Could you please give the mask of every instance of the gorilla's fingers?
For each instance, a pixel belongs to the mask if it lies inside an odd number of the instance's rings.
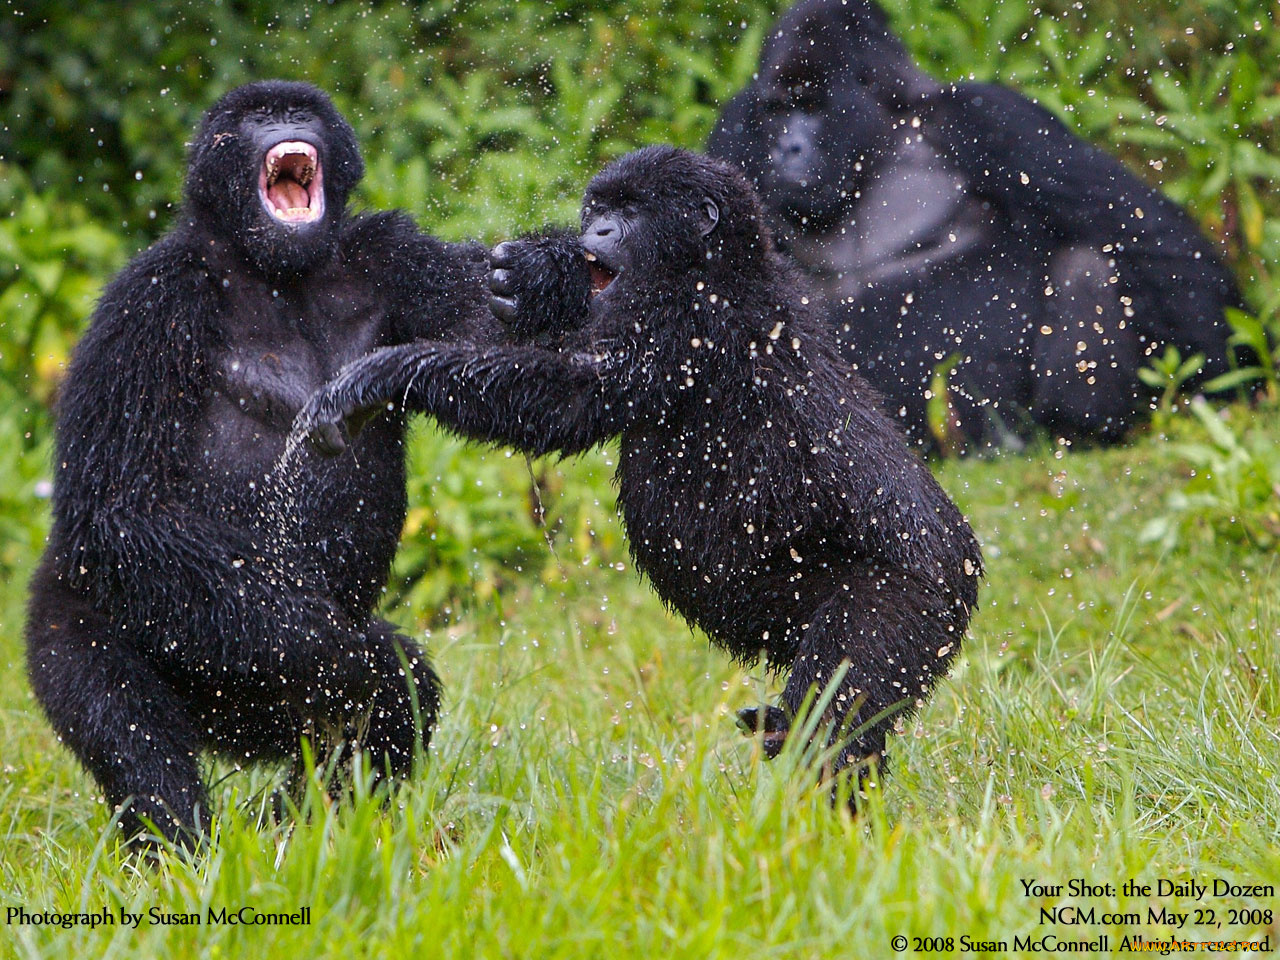
[[[504,241],[493,247],[490,254],[490,263],[492,268],[496,270],[500,268],[509,267],[514,264],[515,254],[519,246],[519,241]]]
[[[510,297],[515,293],[515,287],[512,281],[512,272],[507,269],[495,269],[490,273],[489,286],[491,293],[501,296]]]
[[[515,299],[496,296],[490,296],[490,308],[493,314],[500,320],[506,323],[515,323],[518,318],[518,307]]]
[[[310,428],[309,435],[311,441],[316,450],[326,456],[334,457],[342,453],[348,445],[339,424],[332,422],[327,423],[318,423]]]
[[[767,759],[774,759],[781,751],[790,728],[790,722],[785,712],[776,706],[769,705],[762,708],[744,708],[736,713],[736,722],[745,735],[755,736],[758,732],[762,734],[762,746]]]
[[[305,437],[316,451],[326,456],[337,456],[345,450],[347,443],[343,414],[337,405],[333,403],[331,394],[325,389],[313,396],[296,417],[291,432],[292,437]]]

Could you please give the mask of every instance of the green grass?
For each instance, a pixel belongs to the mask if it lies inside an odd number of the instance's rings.
[[[970,515],[988,554],[988,578],[963,658],[932,700],[894,739],[894,773],[857,823],[832,812],[787,755],[768,765],[733,726],[732,711],[771,692],[767,677],[742,672],[666,612],[632,570],[612,505],[609,451],[559,465],[473,450],[424,429],[412,449],[411,509],[387,612],[428,644],[448,685],[448,703],[424,773],[386,804],[360,797],[335,809],[312,796],[304,814],[278,826],[262,813],[280,771],[213,769],[220,842],[205,858],[142,863],[118,847],[96,788],[52,736],[25,684],[21,636],[25,587],[47,526],[48,402],[102,280],[172,221],[185,140],[200,111],[229,86],[269,74],[311,80],[330,90],[356,127],[370,166],[358,202],[406,208],[439,236],[491,238],[574,211],[583,184],[604,160],[642,142],[701,143],[725,97],[748,78],[777,0],[421,4],[116,4],[95,0],[6,21],[15,42],[0,45],[0,208],[0,320],[0,686],[0,910],[312,911],[309,927],[0,928],[0,957],[228,957],[889,957],[892,936],[1092,938],[1103,928],[1041,925],[1039,908],[1057,903],[1146,913],[1147,897],[1026,898],[1021,881],[1121,883],[1128,878],[1277,883],[1280,868],[1280,409],[1274,398],[1254,411],[1161,408],[1155,430],[1117,451],[1038,451],[938,466],[945,484]],[[1265,0],[888,0],[886,6],[912,52],[938,78],[1000,80],[1031,94],[1186,206],[1225,250],[1250,302],[1274,328],[1280,240],[1280,38]],[[1276,899],[1159,897],[1165,909],[1280,908]],[[1280,944],[1280,926],[1249,923],[1181,932],[1195,941],[1267,933]],[[1126,931],[1156,938],[1171,931],[1145,922]],[[534,525],[536,475],[547,527]]]
[[[131,858],[110,835],[108,808],[44,723],[22,677],[21,604],[33,548],[22,545],[0,599],[0,811],[0,908],[193,912],[312,908],[310,927],[144,926],[61,930],[7,925],[0,947],[22,957],[119,956],[836,957],[888,957],[891,936],[1094,936],[1104,928],[1040,925],[1041,899],[1024,896],[1020,880],[1113,882],[1160,877],[1254,883],[1280,878],[1280,674],[1280,574],[1275,557],[1210,526],[1191,525],[1171,551],[1142,541],[1141,530],[1189,476],[1178,450],[1201,429],[1191,417],[1174,418],[1172,438],[1147,436],[1128,449],[1080,452],[1057,449],[942,465],[943,482],[968,512],[986,548],[990,571],[963,660],[893,743],[895,770],[860,821],[834,814],[787,757],[768,765],[734,727],[731,712],[769,688],[761,675],[741,672],[667,613],[631,570],[607,492],[608,452],[549,469],[548,508],[578,519],[562,526],[554,547],[525,548],[537,576],[511,571],[483,596],[442,617],[440,608],[398,605],[391,616],[423,633],[448,684],[448,705],[425,772],[385,805],[362,797],[336,808],[311,796],[307,814],[276,826],[262,812],[279,772],[214,770],[221,835],[216,849],[192,863],[173,856],[154,867]],[[523,524],[529,476],[522,461],[466,449],[425,430],[415,447],[416,464],[470,461],[475,476],[507,481],[512,524]],[[1228,426],[1261,447],[1280,445],[1276,407],[1230,410]],[[1159,898],[1166,908],[1280,907],[1280,901],[1206,897]],[[1061,903],[1146,913],[1148,897],[1061,898]],[[1260,933],[1260,926],[1192,931],[1193,940]],[[1145,922],[1128,932],[1152,937],[1169,932]],[[1107,927],[1114,948],[1126,928]]]

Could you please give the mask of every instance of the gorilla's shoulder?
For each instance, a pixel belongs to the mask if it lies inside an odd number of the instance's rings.
[[[87,329],[75,348],[68,383],[100,383],[101,370],[171,370],[187,362],[214,338],[218,280],[197,243],[186,231],[176,229],[136,255],[105,287]]]
[[[486,249],[476,244],[450,244],[423,231],[408,214],[400,209],[359,214],[347,219],[342,226],[341,241],[344,258],[348,263],[385,274],[396,268],[420,270],[424,268],[453,266],[485,258]]]
[[[350,256],[366,252],[384,252],[388,246],[408,244],[433,239],[422,231],[406,212],[399,210],[360,213],[346,218],[340,227],[343,246]]]
[[[187,230],[179,229],[170,232],[136,255],[107,285],[100,300],[98,314],[110,313],[113,303],[127,308],[159,304],[163,301],[191,293],[194,287],[202,289],[210,286],[208,260]]]

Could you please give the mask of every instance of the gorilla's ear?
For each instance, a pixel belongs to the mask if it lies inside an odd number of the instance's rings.
[[[700,206],[700,235],[705,238],[713,232],[718,224],[720,216],[718,204],[709,197],[704,197]]]

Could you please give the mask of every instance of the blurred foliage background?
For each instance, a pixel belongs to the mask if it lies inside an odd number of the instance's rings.
[[[252,0],[134,4],[85,0],[8,5],[0,17],[0,447],[0,574],[22,565],[42,536],[43,513],[31,504],[47,493],[49,409],[61,371],[104,279],[171,224],[180,192],[185,143],[202,110],[231,86],[270,76],[309,80],[330,92],[358,130],[369,166],[357,203],[372,208],[403,207],[439,236],[492,239],[551,218],[573,216],[583,183],[605,160],[643,142],[700,146],[724,100],[751,76],[762,36],[784,3],[633,0],[614,2],[461,0],[457,2],[281,4]],[[1223,246],[1255,311],[1271,319],[1280,241],[1280,204],[1270,187],[1279,178],[1280,36],[1272,23],[1278,4],[1261,0],[1087,0],[886,0],[894,23],[920,61],[941,79],[1002,80],[1041,100],[1081,134],[1121,155],[1138,173],[1184,203]],[[555,574],[569,564],[620,555],[604,461],[589,459],[554,470],[499,453],[478,455],[426,428],[414,449],[413,506],[394,594],[425,611],[446,611],[459,596],[489,598],[506,576]]]

